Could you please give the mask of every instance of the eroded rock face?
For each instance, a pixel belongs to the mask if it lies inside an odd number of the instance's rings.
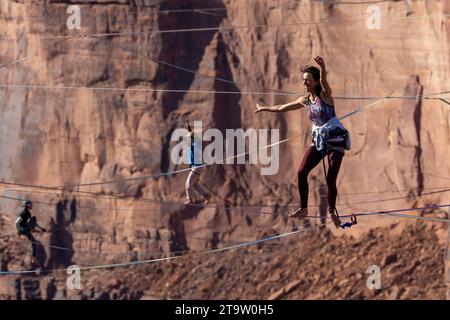
[[[237,204],[298,205],[296,171],[310,139],[310,123],[303,110],[284,114],[254,113],[254,103],[277,104],[293,100],[292,96],[276,95],[276,91],[303,93],[298,69],[317,55],[324,56],[335,96],[413,96],[410,100],[387,99],[343,121],[352,136],[352,149],[345,157],[338,180],[339,192],[338,203],[343,212],[382,210],[445,202],[448,193],[430,193],[448,185],[449,165],[450,114],[448,105],[438,100],[421,99],[419,95],[448,90],[449,66],[449,18],[406,19],[407,9],[402,3],[388,2],[382,5],[382,30],[368,30],[365,25],[366,7],[329,5],[305,1],[287,1],[276,5],[271,2],[208,1],[208,6],[218,10],[203,12],[174,12],[162,11],[206,7],[200,1],[81,1],[82,31],[66,30],[67,3],[43,1],[0,1],[0,63],[4,64],[26,55],[28,59],[0,68],[0,84],[70,87],[65,89],[0,87],[0,176],[2,181],[52,186],[67,186],[136,177],[185,168],[170,162],[171,133],[184,125],[184,119],[202,120],[204,128],[230,129],[241,128],[280,128],[280,139],[294,138],[280,145],[279,173],[273,176],[261,176],[258,165],[213,165],[204,170],[201,181],[219,196]],[[287,208],[236,207],[225,210],[223,201],[214,195],[211,202],[223,207],[186,208],[183,204],[185,173],[151,179],[69,188],[64,193],[3,185],[2,195],[51,203],[35,205],[34,212],[45,226],[54,226],[53,232],[39,237],[45,251],[47,267],[66,267],[73,263],[90,265],[118,261],[129,261],[161,256],[161,252],[197,250],[219,246],[223,243],[251,240],[272,232],[283,232],[292,225],[286,218]],[[29,244],[14,237],[12,223],[19,210],[18,203],[10,199],[1,199],[1,211],[5,213],[5,243],[14,243],[15,250],[9,269],[20,266],[18,252],[27,255]],[[310,175],[311,213],[324,209],[322,167],[318,166]],[[413,3],[414,16],[437,15],[450,11],[449,2]],[[338,117],[370,103],[366,100],[335,100]],[[359,223],[356,234],[377,225],[391,223],[392,219],[371,218],[371,224]],[[133,35],[101,37],[75,37],[80,34],[98,34],[135,31]],[[200,32],[157,32],[188,28],[211,28]],[[73,87],[132,89],[127,91],[77,89]],[[74,35],[69,39],[44,39],[56,35]],[[232,91],[236,94],[209,93],[205,91]],[[246,28],[265,24],[282,26]],[[266,95],[247,92],[275,92]],[[182,91],[164,93],[161,89]],[[304,21],[322,21],[313,25]]]

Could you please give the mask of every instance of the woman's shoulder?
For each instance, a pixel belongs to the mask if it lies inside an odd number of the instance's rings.
[[[300,96],[297,100],[297,102],[307,105],[309,102],[309,95],[302,95],[304,96]]]
[[[326,104],[332,106],[334,106],[334,100],[332,96],[324,94],[325,93],[321,92],[320,95],[321,100]]]

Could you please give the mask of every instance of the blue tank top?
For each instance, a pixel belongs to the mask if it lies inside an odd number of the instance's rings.
[[[321,126],[327,122],[332,118],[336,116],[334,106],[326,103],[322,101],[320,97],[316,97],[315,103],[313,103],[308,99],[307,110],[307,114],[308,118],[312,121],[315,126]]]
[[[197,137],[190,137],[191,141],[191,143],[188,156],[188,164],[192,167],[198,166],[202,165],[201,156],[201,146],[200,142]]]

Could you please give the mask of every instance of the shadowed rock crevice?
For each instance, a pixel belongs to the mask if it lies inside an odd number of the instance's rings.
[[[397,127],[397,144],[394,151],[397,156],[397,166],[399,169],[399,176],[402,190],[410,186],[414,180],[418,189],[419,187],[419,196],[424,185],[421,137],[422,103],[420,96],[424,90],[421,84],[418,76],[411,76],[406,84],[403,95],[406,96],[418,97],[414,99],[404,99],[398,111],[396,123]],[[409,169],[405,169],[401,160],[406,158],[412,163],[413,170]]]
[[[50,240],[50,257],[47,265],[50,268],[64,267],[65,268],[73,264],[72,259],[75,252],[73,246],[74,239],[71,233],[67,228],[77,220],[77,201],[74,197],[71,202],[67,199],[58,202],[55,209],[55,217],[51,219],[51,224],[52,226]]]
[[[211,31],[195,32],[161,33],[162,48],[160,54],[157,58],[168,63],[182,66],[187,69],[194,70],[198,70],[201,61],[204,55],[204,50],[210,43],[214,35],[217,31]],[[205,15],[194,11],[184,13],[183,19],[179,19],[179,16],[170,14],[165,16],[161,16],[159,22],[159,30],[171,30],[197,28],[217,28],[226,17],[226,11],[218,11],[212,15]],[[169,66],[160,64],[158,67],[158,72],[152,84],[156,87],[164,84],[165,89],[188,90],[194,80],[195,74],[180,71]],[[163,115],[165,119],[172,111],[177,109],[179,102],[185,96],[184,92],[177,93],[171,92],[162,94]],[[160,10],[191,9],[199,5],[199,1],[192,1],[177,0],[161,3]],[[208,1],[208,6],[216,8],[225,8],[222,1],[216,0],[212,1]]]

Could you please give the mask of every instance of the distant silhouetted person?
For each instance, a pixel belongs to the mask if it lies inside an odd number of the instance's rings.
[[[16,228],[18,232],[19,236],[24,235],[30,240],[31,244],[31,251],[32,255],[31,264],[34,266],[39,264],[39,263],[36,257],[36,250],[37,242],[32,233],[36,228],[43,232],[46,232],[46,229],[42,227],[37,223],[37,219],[32,215],[30,211],[32,208],[32,202],[27,200],[22,203],[24,208],[16,220]]]

